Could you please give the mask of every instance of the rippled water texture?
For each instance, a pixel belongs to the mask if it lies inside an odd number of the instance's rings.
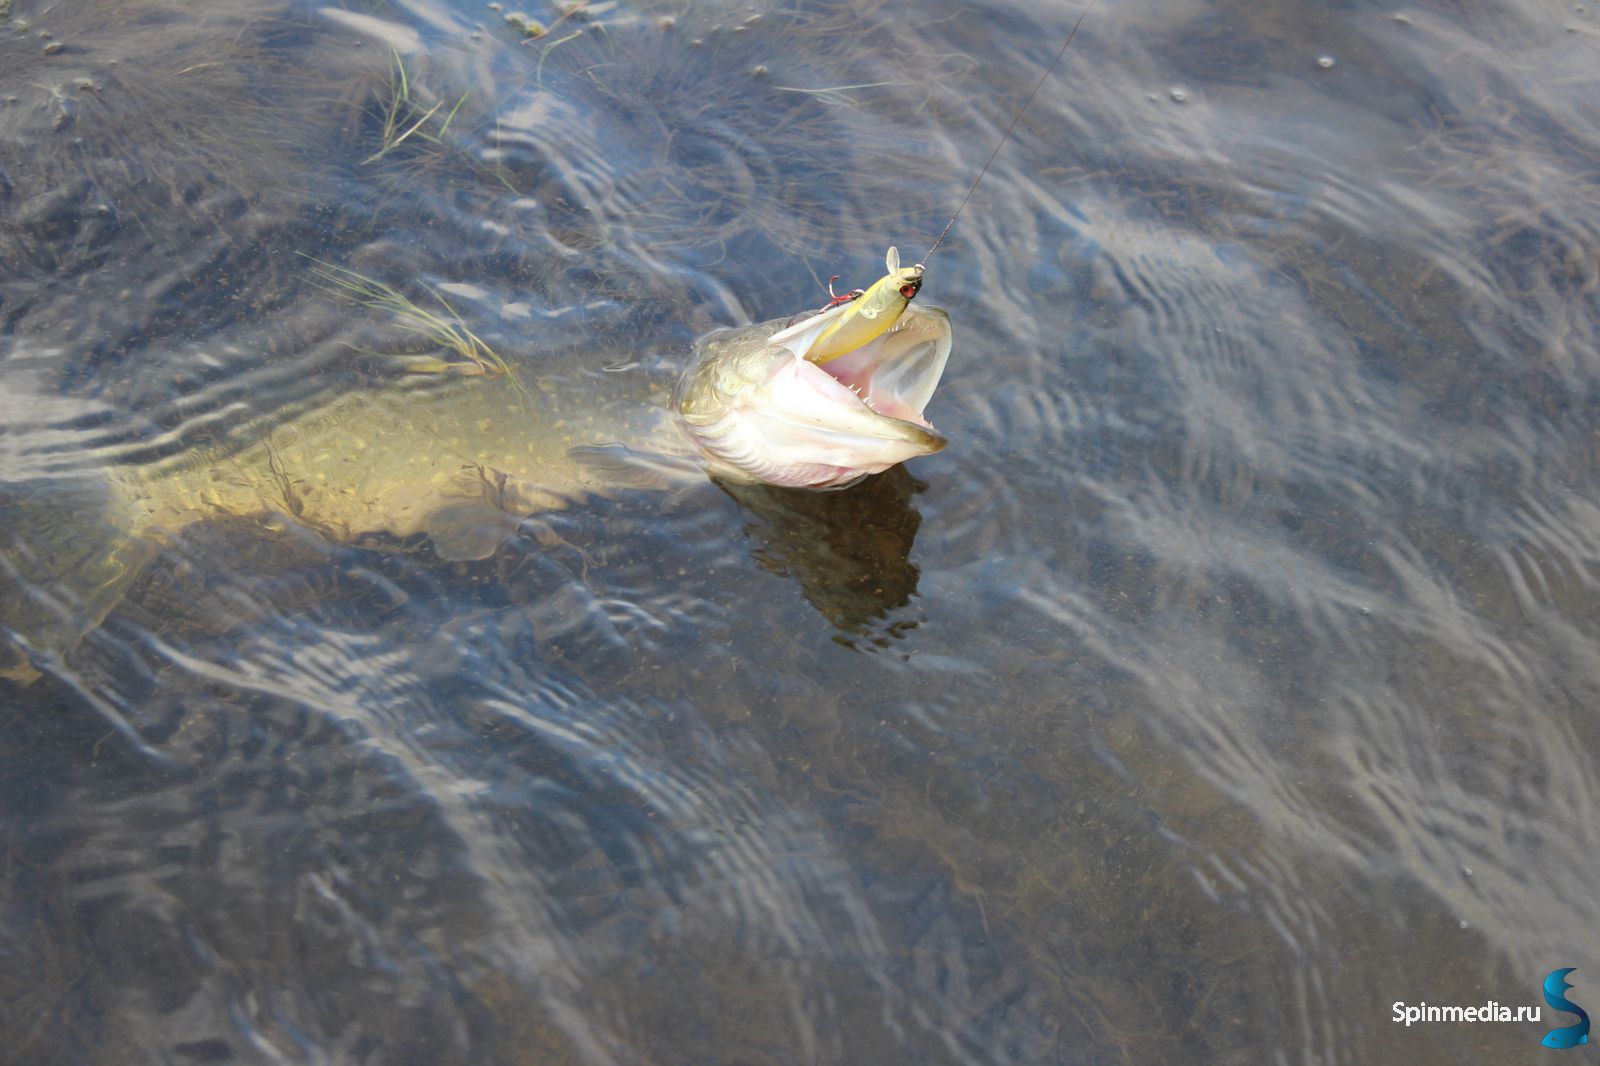
[[[957,346],[930,413],[950,448],[839,494],[728,488],[638,463],[697,334],[819,305],[827,276],[867,284],[893,242],[913,260],[939,230],[1079,11],[1062,2],[594,2],[531,41],[484,4],[0,0],[0,828],[0,1047],[16,1063],[1496,1063],[1535,1059],[1546,1024],[1396,1025],[1391,1003],[1540,1005],[1543,974],[1572,965],[1575,1002],[1600,1008],[1600,722],[1600,19],[1573,3],[1101,0],[930,266],[922,299],[950,310]],[[461,322],[517,372],[488,378],[393,313],[351,300],[345,270]],[[461,478],[481,478],[482,506],[436,503]]]

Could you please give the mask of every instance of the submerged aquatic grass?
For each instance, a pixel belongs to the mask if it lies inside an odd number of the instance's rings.
[[[446,136],[472,94],[465,91],[446,112],[447,97],[436,97],[419,86],[397,50],[391,48],[391,64],[388,81],[369,111],[377,120],[377,149],[360,161],[364,167],[382,163],[403,146],[411,146],[405,157],[413,164],[424,165],[449,160],[464,163],[474,171],[492,175],[496,181],[514,194],[519,191],[506,177],[500,164],[489,167]]]
[[[422,286],[440,310],[431,310],[387,284],[352,270],[307,256],[312,265],[311,272],[320,287],[335,295],[352,300],[374,310],[388,312],[406,331],[427,341],[435,347],[453,352],[461,359],[457,363],[439,359],[410,361],[407,370],[420,373],[447,372],[506,377],[517,384],[515,372],[496,351],[466,325],[462,317],[438,291],[427,285]]]
[[[424,129],[445,105],[442,97],[425,109],[420,101],[413,98],[411,77],[398,51],[391,46],[391,69],[387,95],[380,108],[379,149],[363,160],[363,166],[376,163],[414,136],[431,144],[443,145],[442,139],[470,93],[463,94],[438,124],[437,130]]]

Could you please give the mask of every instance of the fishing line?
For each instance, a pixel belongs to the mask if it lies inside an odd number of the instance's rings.
[[[1042,86],[1060,62],[1071,44],[1084,20],[1093,8],[1096,0],[1091,1],[1080,14],[1061,48],[1051,63],[1041,75],[1017,111],[974,182],[965,195],[951,219],[922,260],[924,265],[943,241],[970,200],[1022,116]]]

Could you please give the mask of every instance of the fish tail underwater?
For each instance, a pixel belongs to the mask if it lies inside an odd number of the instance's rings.
[[[241,1062],[582,1064],[1524,1062],[1577,1037],[1594,997],[1600,809],[1600,436],[1600,21],[1587,4],[1145,3],[596,0],[575,5],[273,0],[0,0],[0,1057],[9,1063]]]

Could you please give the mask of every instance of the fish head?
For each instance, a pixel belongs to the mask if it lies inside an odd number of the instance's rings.
[[[948,442],[923,415],[949,359],[952,337],[948,314],[934,307],[908,307],[891,326],[860,347],[819,363],[808,358],[816,341],[849,309],[847,305],[797,320],[784,320],[710,334],[697,344],[695,361],[679,384],[674,404],[687,434],[709,462],[713,474],[734,480],[819,489],[841,487],[914,457],[940,451]]]

